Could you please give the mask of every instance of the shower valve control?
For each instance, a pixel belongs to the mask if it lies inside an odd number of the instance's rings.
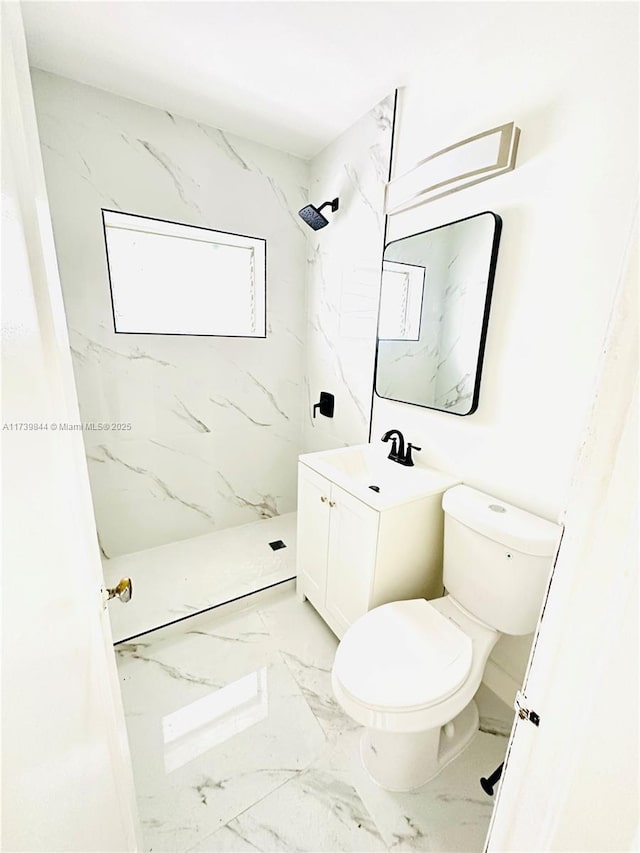
[[[320,398],[319,402],[313,405],[313,416],[315,419],[317,410],[319,409],[321,415],[330,418],[334,417],[335,399],[333,394],[324,391],[320,393]]]

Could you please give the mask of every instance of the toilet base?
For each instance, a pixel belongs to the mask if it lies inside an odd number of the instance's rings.
[[[443,726],[422,732],[400,733],[367,728],[361,736],[360,751],[362,762],[372,780],[386,790],[398,792],[410,791],[420,787],[435,777],[448,764],[459,755],[470,742],[478,730],[479,718],[476,703],[472,701],[452,721]]]

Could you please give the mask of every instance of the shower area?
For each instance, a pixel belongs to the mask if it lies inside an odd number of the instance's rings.
[[[81,418],[84,442],[106,586],[130,576],[134,588],[130,603],[109,605],[116,643],[295,577],[297,457],[300,453],[368,441],[384,221],[382,210],[391,148],[393,97],[387,98],[320,152],[306,159],[43,71],[33,70],[34,95]],[[204,310],[194,294],[208,292],[206,269],[167,263],[160,244],[181,235],[197,243],[253,240],[250,329],[242,326],[241,274],[230,269],[216,284],[219,302]],[[316,232],[297,214],[301,208],[339,197],[339,208],[328,212],[329,226]],[[126,238],[136,246],[148,241],[150,268],[124,264]],[[331,420],[312,414],[321,390],[335,394],[335,415]],[[159,310],[167,288],[173,289],[174,310],[162,318]],[[223,307],[232,320],[220,320]]]

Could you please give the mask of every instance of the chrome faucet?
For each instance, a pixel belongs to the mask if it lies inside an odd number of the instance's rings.
[[[384,442],[392,441],[392,444],[388,459],[404,466],[414,466],[414,462],[412,456],[412,450],[419,451],[422,449],[409,442],[405,450],[405,444],[404,437],[398,429],[388,430],[380,439]]]

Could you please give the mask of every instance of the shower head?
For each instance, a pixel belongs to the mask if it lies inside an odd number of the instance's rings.
[[[337,212],[339,205],[339,199],[336,198],[331,201],[325,202],[318,208],[310,204],[301,209],[298,214],[312,229],[316,231],[324,227],[329,224],[328,220],[321,212],[323,208],[330,206],[332,212]]]

